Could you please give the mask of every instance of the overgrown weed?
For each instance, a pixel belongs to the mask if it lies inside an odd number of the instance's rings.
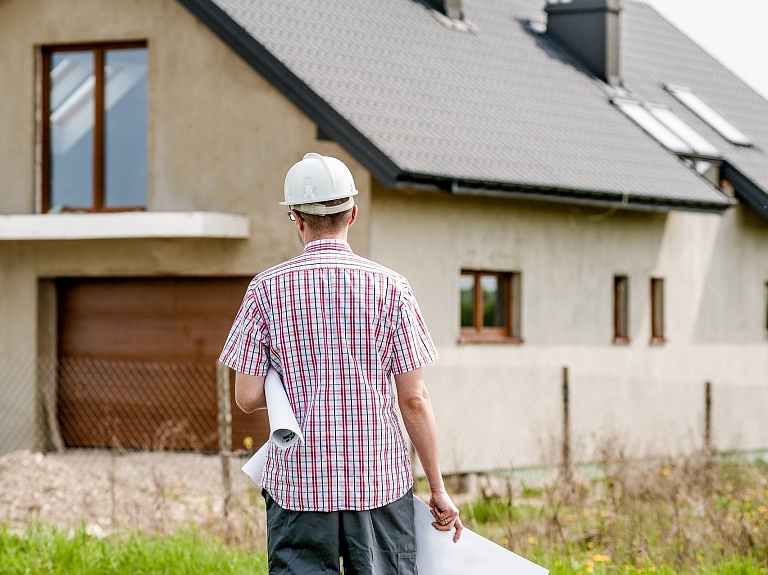
[[[603,479],[566,482],[561,479],[544,486],[541,491],[527,490],[511,504],[502,500],[477,501],[462,508],[468,526],[520,554],[545,565],[555,573],[629,571],[636,573],[724,573],[765,574],[768,567],[768,463],[748,462],[734,457],[714,458],[705,453],[682,458],[638,462],[628,459],[615,442],[602,451],[601,468]]]

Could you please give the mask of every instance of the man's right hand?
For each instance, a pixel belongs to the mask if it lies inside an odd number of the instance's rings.
[[[429,504],[433,516],[435,520],[432,524],[438,531],[449,531],[455,527],[456,531],[453,538],[454,542],[458,542],[461,536],[463,529],[458,510],[445,490],[431,492]]]

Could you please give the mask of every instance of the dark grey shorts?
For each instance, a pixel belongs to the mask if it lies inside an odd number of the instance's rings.
[[[280,507],[265,490],[261,490],[266,502],[269,575],[338,575],[340,570],[339,558],[343,557],[344,575],[417,575],[414,524],[413,495],[411,490],[400,499],[386,506],[366,511],[302,512],[286,510]]]

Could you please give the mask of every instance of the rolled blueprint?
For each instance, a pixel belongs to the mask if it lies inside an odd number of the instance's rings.
[[[267,452],[271,441],[268,441],[250,458],[242,468],[243,471],[255,484],[262,485],[263,474],[266,463]]]
[[[465,528],[458,543],[453,542],[454,532],[437,531],[432,525],[433,519],[429,506],[414,496],[414,516],[418,573],[422,575],[470,575],[477,572],[486,575],[546,575],[549,571]],[[241,469],[256,483],[261,486],[268,448],[271,442],[281,447],[291,445],[296,441],[295,437],[283,445],[275,440],[276,432],[292,432],[304,440],[292,411],[279,375],[270,368],[265,384],[271,431],[270,440],[251,457]],[[283,419],[284,413],[274,419],[278,424],[273,426],[273,404],[276,409],[290,410],[291,419]]]
[[[294,445],[299,439],[303,442],[303,435],[297,421],[288,399],[279,374],[270,366],[265,381],[265,392],[270,428],[270,438],[245,464],[242,469],[251,480],[260,485],[262,484],[264,467],[265,467],[268,449],[271,442],[283,449]]]
[[[475,573],[486,575],[546,575],[548,570],[488,540],[468,529],[464,528],[460,540],[455,544],[453,540],[454,532],[437,531],[432,525],[433,519],[429,506],[414,496],[414,515],[418,574],[423,575],[469,575]]]
[[[265,386],[265,391],[270,427],[270,440],[282,449],[292,446],[299,440],[303,441],[303,435],[297,421],[288,399],[280,375],[271,367],[266,375]]]

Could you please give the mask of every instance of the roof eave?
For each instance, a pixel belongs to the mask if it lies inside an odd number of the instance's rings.
[[[401,175],[395,186],[400,189],[408,189],[447,193],[454,195],[465,195],[538,200],[566,204],[592,205],[598,207],[613,207],[630,210],[667,212],[672,211],[687,211],[722,214],[728,209],[736,205],[736,201],[725,196],[718,202],[712,202],[648,196],[630,192],[615,192],[499,182],[488,182],[465,180],[419,174],[410,173]]]
[[[721,169],[723,177],[734,186],[736,197],[740,200],[759,212],[764,218],[768,219],[768,193],[760,187],[730,163],[724,162]]]
[[[389,187],[393,187],[401,171],[396,164],[331,106],[235,21],[222,9],[211,0],[177,0],[184,6],[257,72],[261,75],[304,113],[326,133],[345,149],[376,178]]]

